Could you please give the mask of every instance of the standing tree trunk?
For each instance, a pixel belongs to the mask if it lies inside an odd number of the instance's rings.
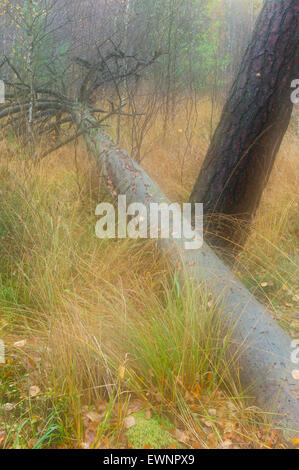
[[[267,0],[257,21],[252,40],[246,51],[238,74],[225,105],[221,119],[212,141],[191,197],[191,202],[203,202],[205,214],[209,216],[207,239],[210,243],[223,250],[223,254],[231,257],[242,248],[248,235],[250,224],[255,214],[271,172],[279,148],[289,123],[292,111],[291,94],[291,81],[299,74],[298,65],[298,28],[299,6],[298,0]]]

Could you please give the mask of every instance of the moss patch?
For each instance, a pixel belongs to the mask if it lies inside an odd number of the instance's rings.
[[[167,419],[154,416],[150,419],[147,419],[144,410],[133,415],[136,421],[136,425],[127,431],[127,438],[131,446],[135,449],[144,449],[147,445],[152,449],[170,448],[172,444],[175,445],[177,449],[183,446],[173,439],[169,431],[172,427],[172,425]]]

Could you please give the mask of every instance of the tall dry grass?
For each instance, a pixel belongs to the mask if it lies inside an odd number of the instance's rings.
[[[0,418],[0,444],[4,447],[129,447],[124,420],[132,411],[145,410],[151,415],[166,416],[172,427],[165,432],[172,434],[177,446],[203,447],[262,447],[285,446],[268,424],[270,417],[249,406],[245,399],[246,392],[229,375],[225,351],[227,338],[221,338],[216,306],[204,285],[197,293],[187,286],[184,293],[152,241],[98,240],[94,233],[96,204],[107,198],[100,175],[81,141],[76,151],[72,145],[62,149],[38,166],[32,166],[16,148],[16,142],[6,142],[2,148],[1,161],[0,268],[1,336],[6,341],[8,362],[0,371],[2,414]],[[298,248],[297,144],[293,135],[287,134],[245,251],[240,257],[238,274],[255,293],[268,303],[270,312],[294,333],[297,327],[295,316]],[[208,100],[201,100],[195,113],[194,104],[182,103],[167,135],[163,135],[163,115],[157,114],[143,144],[143,166],[172,199],[181,200],[187,198],[209,144],[211,106]],[[129,147],[130,121],[126,119],[122,128],[122,146]]]

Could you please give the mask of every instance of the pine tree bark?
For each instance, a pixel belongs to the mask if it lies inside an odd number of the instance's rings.
[[[223,255],[230,258],[243,247],[248,236],[250,225],[260,202],[263,191],[268,181],[279,148],[290,121],[293,106],[290,97],[292,80],[299,77],[298,45],[299,41],[299,4],[298,0],[270,0],[265,2],[254,30],[252,40],[247,49],[237,76],[223,110],[220,122],[213,138],[205,160],[191,195],[191,202],[202,202],[208,219],[206,239],[213,246],[223,250]]]

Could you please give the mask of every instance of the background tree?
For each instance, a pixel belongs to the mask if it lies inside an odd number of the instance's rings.
[[[117,90],[107,80],[97,89],[95,98],[101,103],[101,107],[108,109],[112,102],[115,110],[125,98],[130,119],[123,120],[118,115],[117,140],[123,135],[122,126],[131,125],[131,140],[129,144],[132,155],[140,162],[147,153],[144,143],[159,108],[164,110],[164,133],[172,132],[174,119],[182,105],[186,112],[186,126],[185,133],[188,137],[188,144],[184,152],[190,151],[190,143],[194,135],[192,122],[189,118],[191,111],[196,113],[196,104],[198,100],[209,95],[212,99],[211,117],[208,121],[210,128],[208,138],[213,134],[217,105],[221,106],[231,79],[231,71],[239,60],[236,48],[241,52],[245,48],[249,26],[252,22],[252,4],[259,4],[261,0],[245,0],[246,7],[240,8],[240,0],[230,2],[214,0],[170,0],[166,3],[161,0],[104,0],[100,2],[93,0],[80,1],[44,0],[33,1],[23,0],[14,3],[7,0],[1,0],[0,5],[0,18],[2,41],[0,45],[0,56],[8,58],[11,64],[17,65],[28,88],[30,72],[35,88],[45,88],[45,84],[51,84],[50,89],[59,91],[70,98],[75,98],[85,75],[86,69],[76,61],[77,57],[90,63],[98,60],[97,49],[100,43],[104,54],[112,43],[129,59],[121,67],[130,66],[130,57],[144,58],[146,62],[159,50],[160,58],[152,66],[142,72],[142,78],[136,74],[118,84]],[[11,67],[6,63],[6,67],[2,67],[1,72],[14,88],[24,93],[24,85],[20,86]],[[30,111],[25,107],[27,117],[26,134],[36,126],[36,114],[33,110],[34,120],[28,125]],[[32,93],[31,102],[35,108],[35,98]],[[24,129],[14,127],[19,133],[24,133]],[[30,8],[32,12],[32,28],[30,24]]]
[[[246,241],[251,221],[254,216],[269,178],[279,148],[290,121],[292,111],[291,92],[291,83],[298,73],[298,30],[299,5],[297,0],[274,0],[266,2],[260,15],[254,31],[252,40],[245,54],[239,71],[224,108],[221,119],[192,193],[191,202],[203,202],[206,214],[210,215],[208,227],[208,240],[230,254],[238,251]]]

